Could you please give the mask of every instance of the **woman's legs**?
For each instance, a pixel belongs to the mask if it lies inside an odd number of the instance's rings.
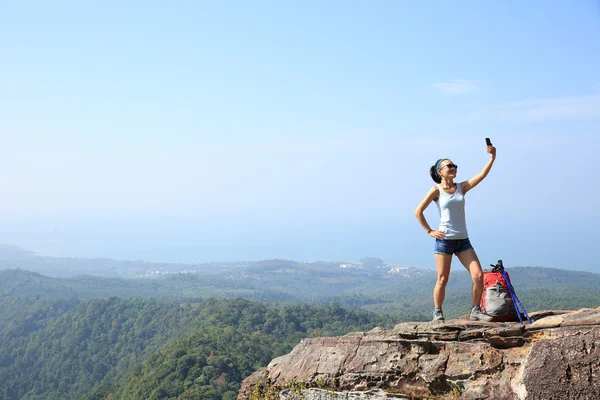
[[[452,254],[443,254],[435,253],[435,257],[437,272],[437,281],[434,290],[433,295],[435,308],[441,308],[445,297],[445,290],[447,282],[449,277],[452,258]]]
[[[479,305],[483,291],[483,275],[481,265],[475,252],[472,248],[459,253],[458,252],[457,256],[465,268],[467,269],[471,276],[472,280],[472,305]]]

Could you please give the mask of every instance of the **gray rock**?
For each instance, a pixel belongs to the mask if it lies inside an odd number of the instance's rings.
[[[340,337],[303,339],[289,354],[277,358],[242,382],[238,400],[250,400],[252,393],[261,393],[261,399],[298,400],[315,400],[448,399],[600,399],[600,308],[574,311],[544,311],[531,314],[533,324],[479,322],[460,319],[438,323],[402,323],[389,330],[377,328],[365,333],[357,332]]]

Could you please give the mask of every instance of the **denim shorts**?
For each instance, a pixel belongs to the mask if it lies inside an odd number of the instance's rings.
[[[434,254],[439,254],[450,255],[459,253],[473,248],[468,238],[464,239],[436,239],[434,250]]]

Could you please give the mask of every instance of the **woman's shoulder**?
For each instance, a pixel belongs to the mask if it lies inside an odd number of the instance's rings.
[[[428,193],[428,194],[433,201],[437,202],[439,198],[439,194],[440,188],[439,184],[435,184],[437,185],[432,186]]]

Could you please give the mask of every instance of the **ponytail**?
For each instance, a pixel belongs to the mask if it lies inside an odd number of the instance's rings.
[[[438,172],[439,167],[441,162],[447,159],[445,158],[441,158],[443,159],[438,159],[434,165],[430,167],[430,175],[434,182],[439,183],[437,184],[441,183],[441,178]]]

